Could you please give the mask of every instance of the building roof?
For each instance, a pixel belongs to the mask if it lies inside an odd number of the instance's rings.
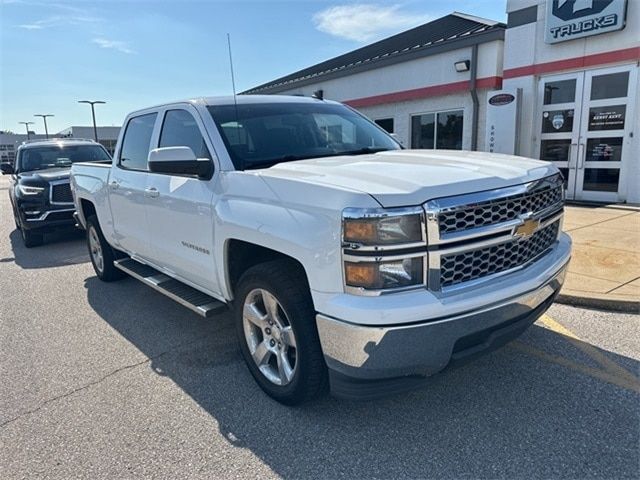
[[[357,72],[376,68],[465,47],[470,45],[504,38],[506,24],[474,16],[456,12],[441,18],[347,53],[242,92],[244,94],[275,93],[323,80],[350,75]]]

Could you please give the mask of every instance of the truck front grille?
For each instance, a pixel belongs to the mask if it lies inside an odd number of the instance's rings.
[[[70,183],[69,182],[65,183],[55,184],[51,186],[51,203],[73,203],[73,199],[72,194],[70,187]]]
[[[533,260],[552,246],[557,239],[560,221],[559,220],[535,232],[531,237],[524,239],[515,239],[487,247],[450,255],[444,255],[441,259],[440,284],[442,288],[477,279],[525,265]]]
[[[492,190],[431,200],[425,204],[428,251],[428,289],[445,294],[490,280],[494,274],[506,274],[528,265],[544,255],[557,241],[560,234],[563,212],[563,178],[558,174],[524,184]]]
[[[499,223],[516,219],[521,215],[544,210],[562,201],[562,185],[548,187],[538,191],[510,196],[496,200],[481,202],[474,205],[466,205],[460,208],[440,213],[438,218],[440,234],[456,232]]]

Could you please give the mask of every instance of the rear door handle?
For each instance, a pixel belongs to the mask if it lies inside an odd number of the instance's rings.
[[[159,191],[154,187],[147,187],[145,190],[145,196],[152,198],[157,198],[159,195]]]
[[[114,190],[118,189],[120,184],[119,183],[118,181],[114,180],[112,181],[111,181],[109,185],[110,185],[111,189]]]

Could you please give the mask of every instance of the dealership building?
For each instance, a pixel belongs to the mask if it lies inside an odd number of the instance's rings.
[[[565,177],[568,198],[579,201],[640,203],[640,79],[638,73],[640,58],[640,0],[507,0],[507,24],[456,12],[423,25],[248,90],[244,94],[280,94],[313,95],[347,103],[374,120],[409,148],[481,150],[522,155],[551,161],[561,169]]]

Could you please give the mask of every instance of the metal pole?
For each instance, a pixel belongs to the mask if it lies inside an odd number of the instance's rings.
[[[94,139],[97,143],[98,141],[97,128],[96,124],[95,113],[94,105],[97,104],[104,104],[107,102],[101,101],[92,101],[84,100],[82,101],[78,101],[78,103],[86,103],[91,105],[92,115],[93,125],[94,135]]]
[[[96,142],[98,141],[97,132],[96,122],[95,115],[94,103],[91,103],[92,116],[93,122],[94,135],[94,139]]]
[[[54,116],[53,114],[35,114],[34,116],[38,117],[42,117],[44,121],[44,125],[46,138],[47,140],[49,138],[48,133],[48,127],[46,118]]]
[[[24,124],[26,129],[27,139],[28,141],[30,138],[29,125],[35,123],[33,122],[17,122],[20,124]]]

